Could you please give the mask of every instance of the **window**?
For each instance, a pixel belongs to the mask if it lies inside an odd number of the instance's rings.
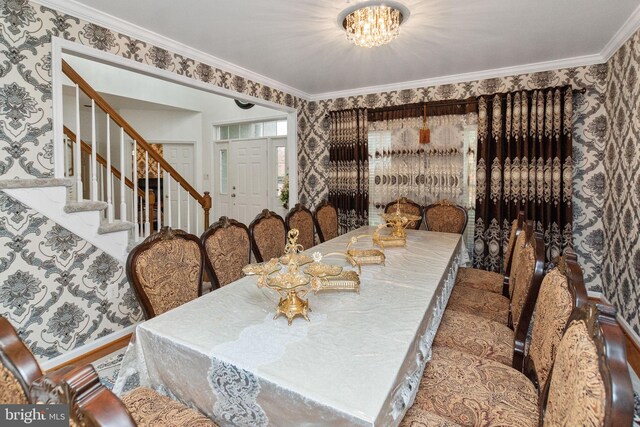
[[[277,146],[276,149],[276,186],[277,196],[280,197],[284,186],[285,177],[287,172],[286,165],[286,146]]]
[[[213,134],[217,136],[217,140],[242,139],[247,139],[267,137],[286,136],[287,134],[287,122],[287,119],[277,120],[249,122],[217,126],[217,131]]]
[[[219,170],[220,176],[219,175],[220,190],[220,194],[228,194],[228,150],[225,148],[220,150],[220,156],[219,160],[220,164]]]

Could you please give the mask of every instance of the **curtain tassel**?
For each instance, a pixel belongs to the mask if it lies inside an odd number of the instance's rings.
[[[420,130],[420,135],[419,140],[420,144],[426,144],[430,143],[430,130],[427,125],[426,118],[426,106],[427,105],[423,106],[423,125],[421,129]]]

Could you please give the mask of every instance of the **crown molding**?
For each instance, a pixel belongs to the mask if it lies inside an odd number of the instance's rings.
[[[607,62],[617,51],[640,27],[640,6],[638,6],[621,27],[603,48],[600,53],[603,59],[603,62]]]
[[[526,74],[530,73],[597,64],[604,62],[600,54],[594,54],[570,58],[506,67],[474,72],[417,80],[382,85],[363,87],[353,89],[315,94],[310,96],[310,101],[315,101],[368,94],[442,85],[445,84],[452,84],[492,78]]]
[[[310,95],[305,92],[227,61],[193,48],[189,46],[114,16],[77,2],[73,0],[31,0],[32,2],[95,24],[138,39],[159,47],[234,74],[266,85],[274,89],[308,100]]]

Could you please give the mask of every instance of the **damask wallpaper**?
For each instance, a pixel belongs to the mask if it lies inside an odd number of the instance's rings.
[[[575,93],[574,98],[574,129],[573,142],[574,166],[573,199],[574,227],[573,234],[575,248],[585,272],[585,280],[590,291],[602,291],[601,272],[604,255],[604,238],[602,215],[604,202],[605,174],[602,159],[604,155],[607,120],[604,104],[608,75],[607,64],[598,65],[460,83],[355,96],[344,98],[330,99],[307,103],[301,111],[298,121],[301,144],[299,151],[299,168],[300,202],[314,207],[327,196],[327,179],[329,120],[327,113],[332,110],[360,107],[374,108],[411,103],[451,99],[462,99],[478,95],[543,88],[554,86],[571,85],[575,88],[587,88],[586,94]]]
[[[598,65],[414,89],[410,89],[309,102],[294,96],[147,43],[25,0],[0,0],[0,112],[5,118],[0,121],[0,179],[46,177],[52,175],[51,37],[56,36],[217,86],[296,108],[298,113],[299,198],[312,209],[327,196],[327,177],[329,120],[327,114],[331,110],[365,106],[369,108],[430,100],[458,99],[485,94],[570,84],[577,88],[587,87],[587,94],[574,96],[574,187],[573,192],[574,244],[584,268],[587,285],[591,291],[602,291],[602,267],[605,260],[605,236],[617,234],[611,225],[605,230],[602,219],[605,208],[605,190],[609,189],[607,206],[617,213],[621,199],[612,196],[606,177],[618,171],[605,172],[605,162],[615,163],[605,155],[605,146],[614,144],[607,138],[609,123],[605,103],[609,79],[609,64]],[[640,262],[637,250],[626,267],[613,253],[605,265],[611,268],[610,277],[617,274],[627,277],[631,288],[636,284]],[[612,280],[606,279],[606,294],[620,305],[632,291],[619,293],[616,287],[625,288]],[[638,179],[628,172],[615,180],[626,184]],[[14,249],[0,251],[1,258],[21,257]],[[45,239],[44,234],[32,233],[31,238],[43,246]],[[635,309],[621,308],[626,316],[639,311],[635,303]],[[636,72],[629,72],[627,79],[637,85]],[[631,221],[637,221],[636,209],[632,211]],[[628,265],[635,265],[635,277],[629,269]]]
[[[640,32],[636,32],[609,61],[610,78],[606,93],[605,105],[610,119],[610,124],[604,157],[605,173],[604,231],[605,251],[603,279],[606,297],[615,304],[636,332],[640,334],[640,105]]]
[[[42,360],[50,359],[96,339],[110,334],[140,320],[142,313],[134,293],[127,280],[124,266],[113,258],[52,221],[0,191],[0,314],[8,318],[36,356]]]

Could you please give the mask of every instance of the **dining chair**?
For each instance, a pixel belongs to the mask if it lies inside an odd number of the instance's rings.
[[[516,240],[508,287],[508,296],[469,287],[462,287],[454,286],[449,299],[447,310],[467,313],[486,318],[511,327],[513,326],[513,319],[519,318],[528,294],[530,290],[537,294],[543,275],[544,261],[544,245],[541,234],[533,231],[533,223],[529,220]],[[529,310],[531,304],[535,304],[535,299],[526,306]],[[520,286],[514,286],[517,282]],[[517,311],[515,317],[513,311]]]
[[[41,368],[32,353],[21,340],[15,329],[5,317],[0,316],[0,404],[25,404],[32,403],[29,393],[30,388],[33,382],[42,376]]]
[[[284,254],[286,235],[286,227],[283,219],[274,212],[265,209],[249,224],[249,230],[254,256],[258,262],[262,262],[267,261],[273,258],[278,258]]]
[[[327,200],[318,205],[314,214],[314,218],[319,239],[321,243],[333,239],[339,235],[338,226],[338,217],[337,210],[333,204]]]
[[[75,369],[63,375],[47,374],[42,379],[35,382],[31,392],[33,400],[45,404],[70,404],[70,425],[86,427],[168,427],[172,426],[209,427],[217,427],[217,424],[202,414],[149,388],[139,387],[130,391],[120,399],[101,383],[98,375],[93,366],[88,365]]]
[[[421,220],[415,221],[410,221],[405,228],[410,229],[419,229],[422,223],[423,211],[421,206],[413,201],[405,197],[401,197],[400,199],[392,201],[385,206],[384,213],[391,213],[399,208],[401,212],[413,215],[419,216]]]
[[[434,346],[442,346],[496,361],[519,370],[525,369],[525,373],[531,371],[532,375],[527,374],[533,380],[535,385],[545,383],[555,352],[555,348],[559,342],[573,309],[584,305],[588,299],[582,272],[578,264],[575,253],[568,251],[560,259],[559,264],[544,275],[535,306],[536,317],[532,325],[532,335],[527,356],[523,358],[524,343],[532,320],[528,313],[521,313],[522,318],[526,314],[530,318],[521,320],[518,328],[514,330],[500,323],[467,313],[447,310],[442,319],[433,343]]]
[[[460,287],[469,287],[500,294],[508,297],[508,283],[516,240],[523,228],[524,220],[525,216],[524,211],[519,211],[517,218],[512,223],[507,247],[504,253],[504,258],[502,266],[502,273],[499,273],[471,267],[461,267],[458,269],[455,286]]]
[[[250,263],[251,246],[248,228],[244,224],[223,215],[218,221],[213,224],[201,235],[201,242],[206,254],[205,262],[208,275],[211,280],[213,290],[217,289],[239,279],[244,276],[242,268]]]
[[[147,238],[130,252],[127,262],[127,275],[129,282],[133,284],[135,292],[146,318],[149,319],[177,307],[202,295],[202,281],[205,259],[205,254],[199,238],[182,230],[165,227]]]
[[[297,243],[301,245],[305,249],[309,249],[315,245],[315,231],[313,215],[309,209],[298,203],[288,213],[285,218],[287,232],[292,229],[298,229],[299,233]]]
[[[498,362],[468,353],[443,347],[433,347],[431,360],[427,364],[419,386],[414,406],[464,426],[487,425],[509,425],[525,427],[546,426],[598,426],[607,427],[631,425],[633,413],[633,393],[627,365],[624,336],[616,320],[614,307],[586,303],[574,309],[555,351],[555,358],[547,355],[551,360],[550,375],[542,388],[536,388],[535,371],[524,373]]]
[[[447,200],[442,201],[429,205],[424,208],[424,217],[426,229],[430,231],[453,233],[459,234],[463,234],[467,224],[468,216],[466,209],[461,206],[454,204]]]

